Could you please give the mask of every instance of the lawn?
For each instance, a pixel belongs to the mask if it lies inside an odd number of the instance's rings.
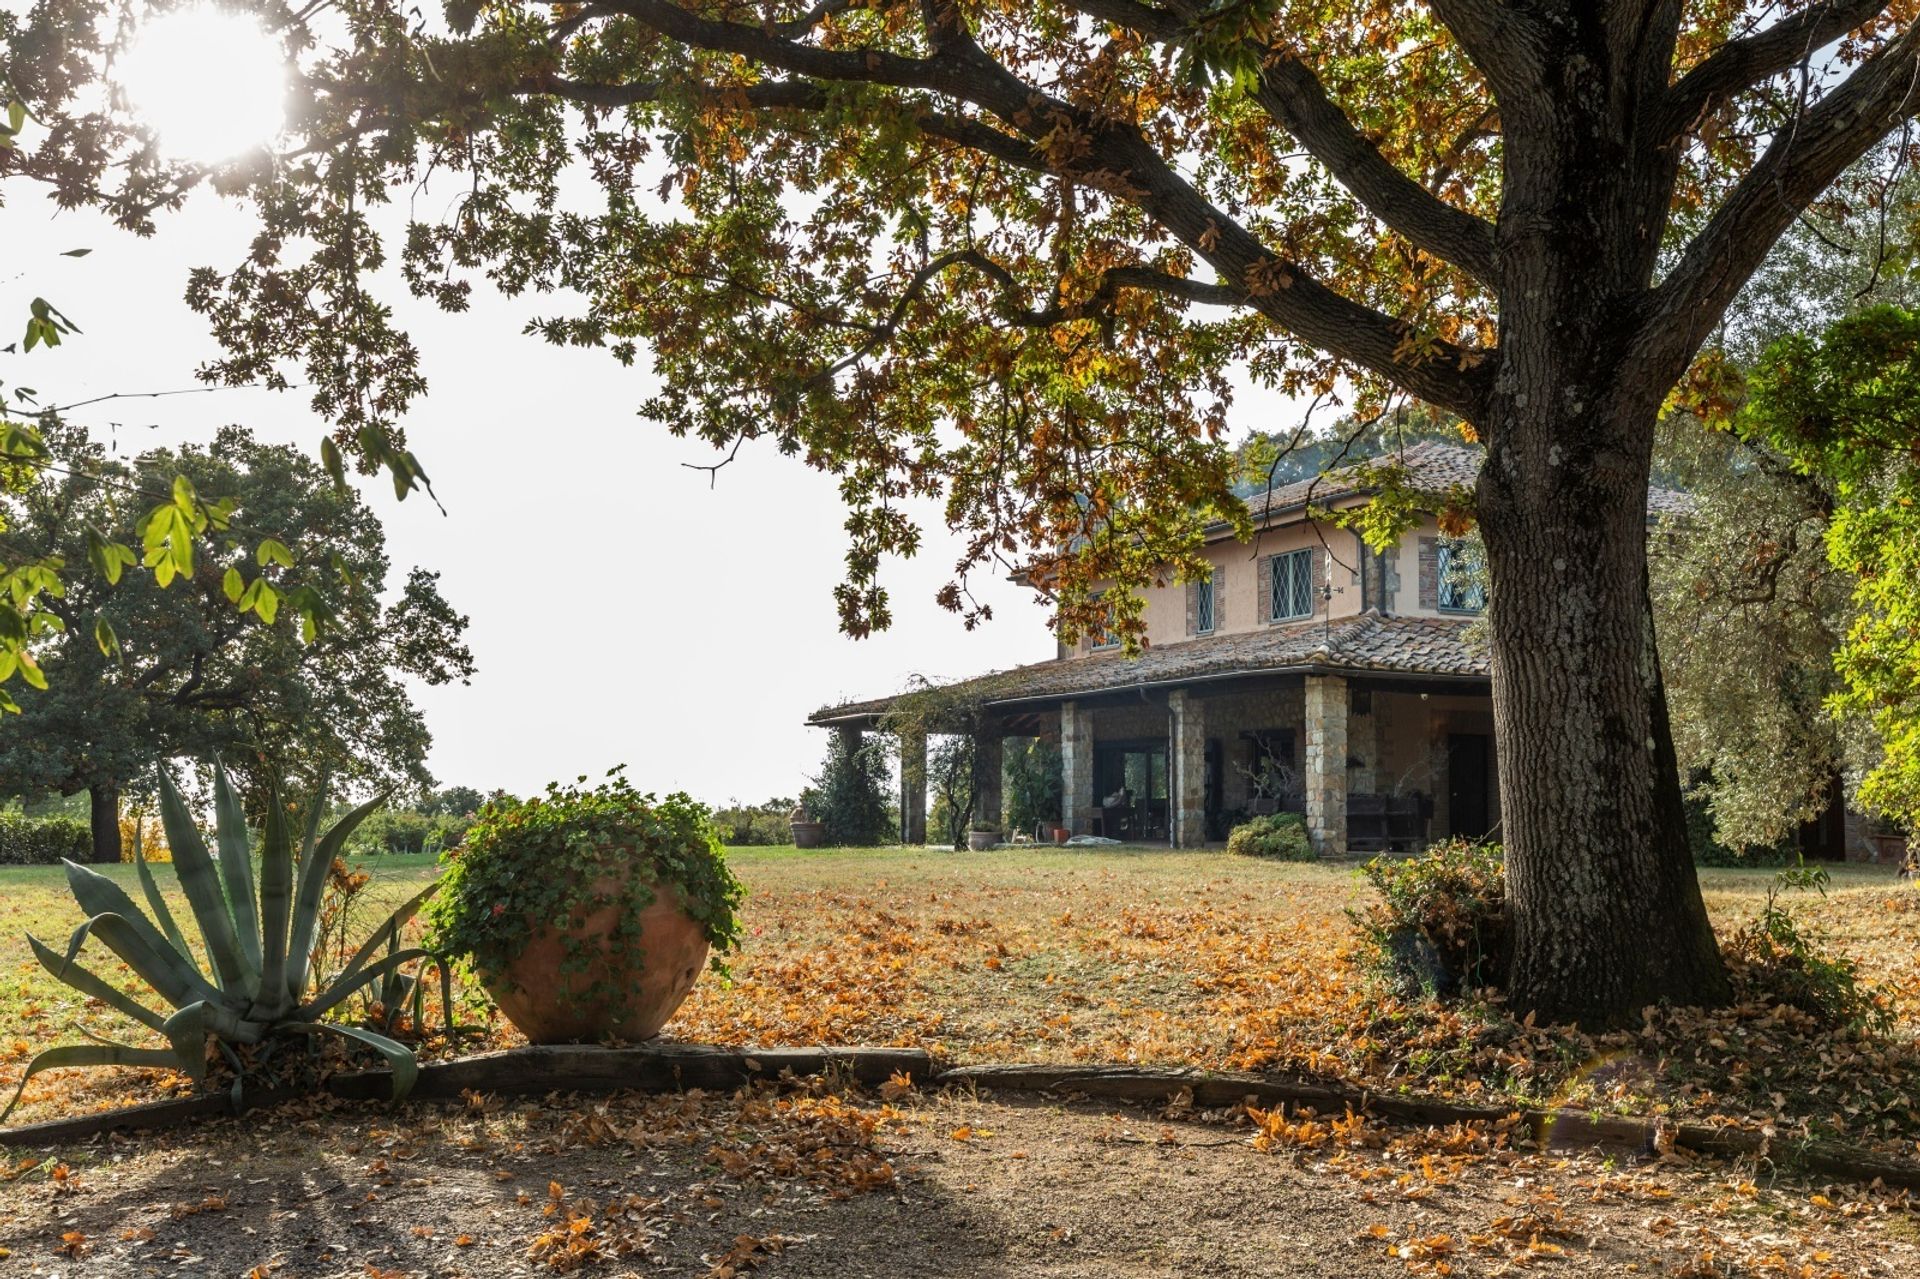
[[[735,849],[730,860],[749,890],[744,948],[732,959],[733,982],[704,981],[667,1031],[677,1038],[721,1043],[914,1045],[959,1061],[1088,1061],[1187,1064],[1335,1078],[1376,1088],[1596,1106],[1624,1112],[1722,1113],[1911,1150],[1920,1117],[1892,1066],[1905,1064],[1916,1022],[1901,1020],[1895,1036],[1909,1045],[1888,1058],[1771,1015],[1655,1016],[1640,1033],[1599,1039],[1516,1024],[1494,1005],[1452,1009],[1388,999],[1355,968],[1348,909],[1365,903],[1369,891],[1350,865],[1294,865],[1192,851],[1021,849],[974,854],[922,849],[800,851]],[[28,929],[57,946],[79,919],[56,870],[0,870],[0,1083],[11,1079],[33,1050],[80,1033],[124,1034],[114,1014],[83,1002],[39,968],[21,940]],[[1909,1013],[1920,1007],[1920,895],[1879,869],[1839,867],[1827,897],[1799,894],[1793,904]],[[137,1075],[60,1074],[33,1081],[22,1119],[122,1102]],[[1724,934],[1757,912],[1774,877],[1768,870],[1705,870],[1708,904]],[[427,858],[389,858],[366,864],[375,874],[360,916],[370,921],[434,873]],[[511,1030],[497,1024],[492,1042],[512,1042]]]
[[[1907,1196],[1866,1187],[1798,1184],[1776,1167],[1518,1148],[1498,1124],[1423,1131],[1341,1119],[1290,1123],[1243,1108],[1156,1111],[906,1088],[857,1097],[815,1081],[736,1094],[387,1105],[328,1102],[0,1166],[0,1253],[64,1274],[203,1273],[371,1276],[542,1274],[591,1266],[600,1274],[966,1276],[1497,1274],[1537,1266],[1568,1275],[1906,1275],[1920,1265],[1920,1234]],[[958,1060],[1166,1062],[1312,1075],[1385,1089],[1701,1115],[1776,1129],[1784,1152],[1803,1131],[1915,1154],[1913,1020],[1899,1020],[1890,1040],[1815,1034],[1782,1009],[1656,1013],[1640,1031],[1600,1038],[1517,1024],[1494,1005],[1454,1009],[1385,997],[1355,969],[1347,910],[1368,897],[1353,869],[1146,850],[864,851],[747,849],[731,857],[751,893],[731,985],[705,981],[668,1033],[715,1042],[917,1044]],[[114,1026],[37,969],[18,934],[61,939],[78,920],[56,872],[0,870],[0,1081],[41,1044]],[[1830,894],[1795,906],[1909,1009],[1920,994],[1914,944],[1920,895],[1879,871],[1839,868]],[[62,1072],[30,1088],[33,1119],[153,1096],[164,1075]],[[1708,870],[1703,876],[1717,925],[1731,931],[1763,903],[1771,872]],[[433,873],[425,859],[382,859],[370,895],[390,904]]]

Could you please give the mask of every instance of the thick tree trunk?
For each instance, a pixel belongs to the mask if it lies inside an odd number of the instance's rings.
[[[1493,683],[1509,898],[1515,930],[1509,985],[1514,1008],[1594,1027],[1636,1022],[1645,1005],[1723,1003],[1730,988],[1692,866],[1648,598],[1646,502],[1655,425],[1664,396],[1690,359],[1692,338],[1646,304],[1673,181],[1673,153],[1645,145],[1646,103],[1665,91],[1666,49],[1645,60],[1641,32],[1608,27],[1596,11],[1569,6],[1539,64],[1555,72],[1514,88],[1501,110],[1512,131],[1499,222],[1500,365],[1477,423],[1489,446],[1477,493],[1492,585]]]
[[[1681,1005],[1723,1002],[1729,988],[1692,864],[1646,589],[1644,471],[1637,482],[1628,469],[1597,481],[1576,465],[1549,467],[1537,482],[1518,478],[1506,451],[1497,451],[1480,488],[1493,584],[1493,677],[1503,825],[1515,935],[1509,990],[1515,1007],[1592,1026],[1637,1022],[1640,1008],[1663,1000]]]
[[[91,861],[96,864],[118,864],[122,855],[121,832],[119,822],[119,791],[117,786],[109,783],[99,783],[89,788],[91,843]]]

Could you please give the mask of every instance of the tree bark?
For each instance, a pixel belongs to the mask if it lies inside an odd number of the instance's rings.
[[[1731,990],[1693,870],[1653,628],[1647,578],[1647,501],[1655,427],[1665,395],[1692,356],[1695,341],[1685,323],[1646,305],[1674,177],[1672,152],[1645,146],[1650,103],[1663,91],[1667,49],[1649,61],[1629,30],[1593,25],[1590,17],[1556,30],[1563,43],[1543,65],[1562,68],[1502,102],[1503,117],[1521,124],[1510,139],[1505,197],[1498,223],[1501,366],[1477,424],[1489,445],[1476,496],[1492,585],[1493,689],[1509,899],[1515,929],[1508,990],[1515,1008],[1595,1028],[1636,1023],[1647,1004],[1707,1005],[1725,1002]]]
[[[98,864],[118,864],[123,856],[119,818],[119,790],[116,784],[101,782],[89,787],[91,843],[91,862]]]

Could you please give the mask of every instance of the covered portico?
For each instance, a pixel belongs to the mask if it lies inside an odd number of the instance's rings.
[[[1414,848],[1444,834],[1484,835],[1499,823],[1488,670],[1457,621],[1364,614],[1346,620],[1156,645],[1137,657],[1107,654],[1045,662],[945,687],[945,699],[970,705],[966,728],[976,740],[976,814],[1001,821],[1001,747],[1008,737],[1041,737],[1057,742],[1062,762],[1062,823],[1071,833],[1194,848],[1223,838],[1232,823],[1256,812],[1299,811],[1321,856],[1384,848]],[[925,724],[901,734],[902,838],[920,843],[926,836]],[[895,697],[822,709],[809,722],[844,732],[891,731]]]

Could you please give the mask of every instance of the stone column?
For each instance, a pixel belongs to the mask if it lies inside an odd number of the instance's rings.
[[[1206,842],[1205,811],[1206,722],[1204,702],[1182,689],[1168,695],[1172,722],[1169,756],[1171,772],[1173,844],[1182,848],[1203,848]]]
[[[1091,820],[1098,797],[1094,795],[1094,738],[1091,713],[1072,700],[1061,705],[1062,825],[1075,835],[1091,833]]]
[[[1312,847],[1319,856],[1341,856],[1346,850],[1348,684],[1343,677],[1308,675],[1305,680],[1305,738],[1304,777],[1307,827]]]
[[[1003,759],[1003,738],[997,727],[984,727],[974,735],[974,795],[973,822],[1002,828],[1004,817],[1002,797]]]
[[[899,737],[901,793],[900,799],[902,843],[912,845],[926,844],[927,836],[927,744],[924,730],[901,730]]]

